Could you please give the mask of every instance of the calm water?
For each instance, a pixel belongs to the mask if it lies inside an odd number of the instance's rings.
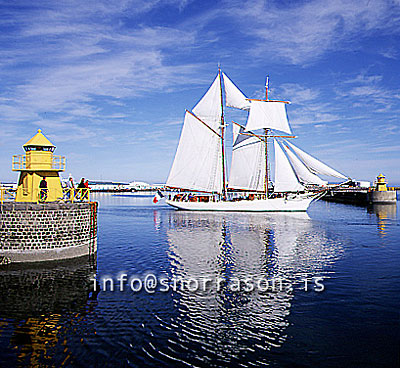
[[[0,366],[66,366],[89,367],[94,366],[169,367],[397,367],[399,362],[400,251],[400,225],[398,208],[391,206],[369,209],[347,205],[319,202],[312,204],[307,215],[297,214],[223,214],[178,212],[161,205],[153,206],[150,198],[141,198],[98,195],[96,199],[100,202],[98,254],[96,258],[30,267],[4,267],[0,269]],[[212,285],[205,290],[190,291],[186,288],[152,293],[132,291],[127,282],[122,293],[116,280],[121,271],[132,277],[143,278],[148,272],[173,279],[200,280],[206,277],[220,282],[218,289]],[[248,291],[231,287],[234,280],[248,278],[285,279],[284,289]],[[304,278],[312,281],[312,277],[322,277],[325,290],[321,292],[314,291],[314,283],[310,281],[308,292],[304,290]],[[116,281],[115,291],[105,290],[102,281],[106,275]],[[97,275],[97,292],[90,277]]]

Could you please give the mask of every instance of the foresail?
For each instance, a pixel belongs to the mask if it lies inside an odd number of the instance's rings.
[[[255,137],[248,137],[239,134],[236,143],[232,149],[232,158],[230,174],[228,187],[232,189],[255,191],[264,191],[265,164],[265,145],[261,140]]]
[[[250,101],[247,100],[246,97],[233,82],[229,79],[225,73],[222,73],[224,81],[225,97],[226,95],[225,100],[226,106],[244,110],[248,110],[250,107]]]
[[[310,170],[312,173],[318,174],[335,177],[343,179],[347,179],[347,177],[308,154],[292,144],[287,142],[290,147],[297,155]]]
[[[287,117],[285,103],[281,102],[257,101],[252,101],[248,120],[246,127],[246,131],[251,131],[259,129],[273,129],[281,131],[286,133],[291,134],[291,131]]]
[[[277,141],[274,138],[275,166],[275,171],[274,192],[295,192],[304,190],[304,187],[300,184],[294,171],[287,157]]]
[[[215,130],[218,130],[220,126],[222,110],[221,101],[221,86],[219,73],[206,93],[193,109],[193,113],[202,120]]]
[[[306,184],[321,185],[326,185],[327,183],[316,175],[312,173],[294,153],[284,144],[283,147],[291,163],[294,170],[300,181]]]
[[[220,137],[214,133],[196,118],[188,112],[186,112],[183,126],[179,143],[175,157],[166,185],[170,187],[209,192],[216,192],[220,193],[222,190],[222,162]]]

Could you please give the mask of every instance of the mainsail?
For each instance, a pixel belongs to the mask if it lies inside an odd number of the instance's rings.
[[[303,191],[304,187],[300,184],[294,171],[287,157],[282,149],[279,144],[277,140],[274,139],[275,157],[275,171],[274,192],[292,192]]]
[[[221,84],[219,74],[209,89],[203,97],[193,109],[194,116],[190,112],[186,112],[180,139],[173,164],[168,177],[166,185],[170,187],[193,190],[211,192],[222,192],[222,160],[221,137],[215,133],[219,132],[222,110],[220,99]]]
[[[250,110],[248,121],[246,127],[246,131],[250,131],[260,129],[273,129],[287,133],[291,135],[291,131],[286,113],[285,102],[263,101],[252,100]]]
[[[283,147],[288,157],[297,176],[301,182],[306,184],[321,185],[326,185],[327,183],[309,170],[303,163],[287,146],[283,145]]]
[[[234,144],[232,150],[232,159],[229,180],[229,188],[234,189],[254,191],[264,191],[265,162],[265,146],[263,141],[256,137],[251,137],[239,134],[245,131],[234,123]],[[236,129],[240,129],[239,133]]]
[[[312,173],[335,177],[343,179],[347,179],[347,177],[308,154],[292,144],[288,142],[287,143],[290,147],[304,163]]]

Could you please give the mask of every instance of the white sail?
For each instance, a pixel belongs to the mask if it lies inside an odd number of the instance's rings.
[[[236,140],[241,136],[238,134],[244,131],[244,129],[238,125],[233,123],[232,125],[233,133],[233,146],[237,143]]]
[[[219,73],[208,90],[202,98],[193,109],[193,113],[203,121],[207,123],[210,127],[217,131],[220,126],[222,110],[221,101],[221,87]]]
[[[248,110],[250,107],[250,101],[247,100],[246,97],[232,81],[227,77],[225,73],[222,73],[224,81],[225,94],[225,98],[226,106],[227,106],[244,110]]]
[[[281,102],[256,101],[252,101],[248,120],[246,127],[246,131],[250,131],[260,129],[273,129],[281,131],[286,133],[291,134],[291,130],[289,124],[286,112],[285,103]]]
[[[214,132],[219,132],[222,111],[221,102],[221,87],[219,74],[217,76],[211,86],[202,98],[193,109],[193,112],[199,119],[187,112],[186,113],[179,143],[173,164],[167,180],[167,186],[178,188],[210,192],[222,192],[222,156],[221,141],[219,136]],[[206,123],[211,129],[206,126],[202,122]]]
[[[294,171],[287,157],[277,141],[274,139],[275,165],[275,171],[274,192],[295,192],[304,190],[304,187],[300,184]]]
[[[311,172],[295,154],[291,151],[289,149],[287,146],[283,145],[283,147],[291,163],[294,170],[301,182],[308,184],[321,185],[325,185],[328,183],[327,182],[323,180],[316,175]]]
[[[235,144],[232,149],[232,159],[229,180],[229,188],[236,189],[254,191],[264,191],[265,165],[265,153],[264,142],[255,137],[250,137],[241,135],[237,135],[237,138],[234,140]]]
[[[312,173],[335,177],[343,179],[347,179],[347,177],[313,157],[292,144],[287,142],[290,147],[298,156],[309,169]]]
[[[215,134],[195,117],[186,111],[184,123],[179,143],[173,164],[168,177],[166,185],[170,187],[202,191],[211,192],[222,192],[222,161],[220,137]]]

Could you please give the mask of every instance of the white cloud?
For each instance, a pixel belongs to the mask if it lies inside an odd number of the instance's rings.
[[[0,101],[0,117],[12,120],[28,120],[37,119],[40,113],[61,113],[68,117],[101,118],[103,103],[100,108],[96,98],[106,98],[110,104],[123,106],[123,102],[114,100],[134,97],[149,91],[171,90],[185,86],[189,78],[193,84],[200,81],[192,77],[202,66],[201,64],[181,63],[171,63],[171,57],[177,48],[182,51],[193,46],[196,40],[196,32],[160,26],[146,27],[137,23],[133,28],[121,23],[126,13],[134,17],[155,7],[171,5],[182,9],[188,1],[171,0],[166,2],[154,1],[123,1],[113,5],[103,1],[57,3],[41,1],[37,7],[33,6],[30,12],[16,11],[10,13],[6,19],[15,23],[8,34],[0,35],[0,39],[13,45],[12,53],[4,47],[0,52],[1,68],[0,74],[4,81],[12,69],[19,68],[7,89],[3,89],[3,97]]]
[[[367,85],[376,84],[381,81],[382,81],[383,77],[382,75],[367,75],[365,71],[363,71],[355,77],[344,81],[344,83],[351,84],[362,84]]]
[[[280,89],[281,90],[280,94],[293,103],[301,105],[308,103],[318,98],[319,92],[317,88],[308,88],[298,84],[294,83],[281,84]]]
[[[364,1],[330,0],[331,1],[316,0],[299,3],[288,3],[284,5],[268,1],[253,1],[237,2],[227,12],[239,23],[241,28],[252,40],[253,54],[259,56],[266,54],[270,57],[294,64],[310,63],[321,57],[326,51],[341,49],[349,42],[354,49],[358,39],[369,35],[372,31],[399,32],[399,5],[384,0]]]
[[[380,51],[380,54],[384,57],[390,59],[397,60],[398,56],[398,51],[392,47],[385,49]]]
[[[342,97],[351,98],[355,107],[363,107],[372,103],[376,104],[375,112],[386,112],[392,109],[392,105],[400,99],[400,95],[394,91],[384,86],[383,82],[383,77],[380,75],[368,75],[363,71],[355,77],[344,81],[340,89],[336,90],[337,94]]]

